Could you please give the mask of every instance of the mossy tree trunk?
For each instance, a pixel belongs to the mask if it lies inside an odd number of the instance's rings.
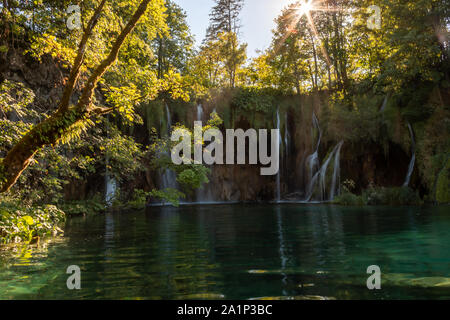
[[[76,106],[69,107],[70,98],[77,82],[80,74],[85,55],[86,45],[97,23],[106,1],[107,0],[103,0],[97,8],[86,29],[79,46],[77,55],[57,111],[51,116],[31,129],[8,153],[5,159],[0,164],[0,181],[1,185],[0,192],[8,192],[29,165],[31,160],[42,147],[49,145],[56,145],[61,138],[75,125],[86,120],[91,116],[104,114],[113,110],[109,109],[96,108],[92,103],[94,91],[99,81],[112,64],[116,61],[119,51],[126,38],[132,31],[141,17],[146,12],[148,5],[151,0],[143,0],[136,11],[133,16],[117,38],[107,58],[103,60],[88,79],[84,86],[81,96]]]

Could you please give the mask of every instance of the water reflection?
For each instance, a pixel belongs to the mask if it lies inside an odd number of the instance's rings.
[[[275,208],[276,212],[277,220],[278,231],[279,245],[280,258],[281,262],[281,270],[283,278],[282,277],[283,287],[283,295],[287,295],[285,288],[287,284],[287,277],[286,273],[282,272],[286,269],[287,260],[288,260],[285,246],[285,242],[283,234],[283,229],[281,211],[280,205]]]
[[[397,298],[445,298],[450,296],[450,217],[447,207],[419,208],[346,208],[325,206],[273,205],[221,205],[217,206],[201,206],[149,208],[146,212],[109,213],[103,216],[68,220],[65,238],[40,247],[28,247],[0,253],[0,298],[97,299],[245,299],[253,298],[276,299],[349,298],[366,299]],[[383,290],[375,293],[366,289],[366,268],[374,264],[381,266],[383,277]],[[67,265],[78,264],[82,271],[82,291],[68,291],[65,286]]]

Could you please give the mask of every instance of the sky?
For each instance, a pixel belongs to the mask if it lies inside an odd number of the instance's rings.
[[[240,17],[242,26],[241,33],[241,39],[248,44],[247,53],[248,57],[257,57],[256,50],[266,50],[270,45],[272,37],[272,30],[275,26],[274,19],[280,14],[282,9],[290,3],[295,2],[294,0],[245,0],[244,7]],[[187,20],[192,32],[196,39],[197,45],[199,45],[205,36],[206,30],[209,24],[209,13],[214,4],[214,0],[173,0],[186,11],[188,17]]]

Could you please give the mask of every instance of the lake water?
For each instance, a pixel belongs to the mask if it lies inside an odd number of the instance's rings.
[[[92,217],[71,219],[67,223],[65,237],[52,240],[37,247],[22,246],[0,251],[0,299],[253,299],[258,298],[281,299],[450,299],[450,207],[340,207],[317,205],[267,205],[233,205],[166,207],[153,207],[141,212],[123,212]],[[81,267],[81,290],[69,291],[66,286],[66,268],[72,264]],[[367,267],[377,264],[381,269],[382,290],[367,290]]]

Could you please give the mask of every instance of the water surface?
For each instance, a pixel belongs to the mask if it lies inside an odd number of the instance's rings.
[[[148,208],[145,212],[125,212],[68,220],[65,237],[42,244],[39,248],[26,246],[0,252],[0,299],[285,299],[450,299],[450,207],[375,207],[353,208],[286,204],[282,205],[231,205]],[[382,272],[382,289],[374,292],[367,289],[367,267],[378,264]],[[81,290],[69,291],[66,286],[68,265],[78,265],[81,269]]]

